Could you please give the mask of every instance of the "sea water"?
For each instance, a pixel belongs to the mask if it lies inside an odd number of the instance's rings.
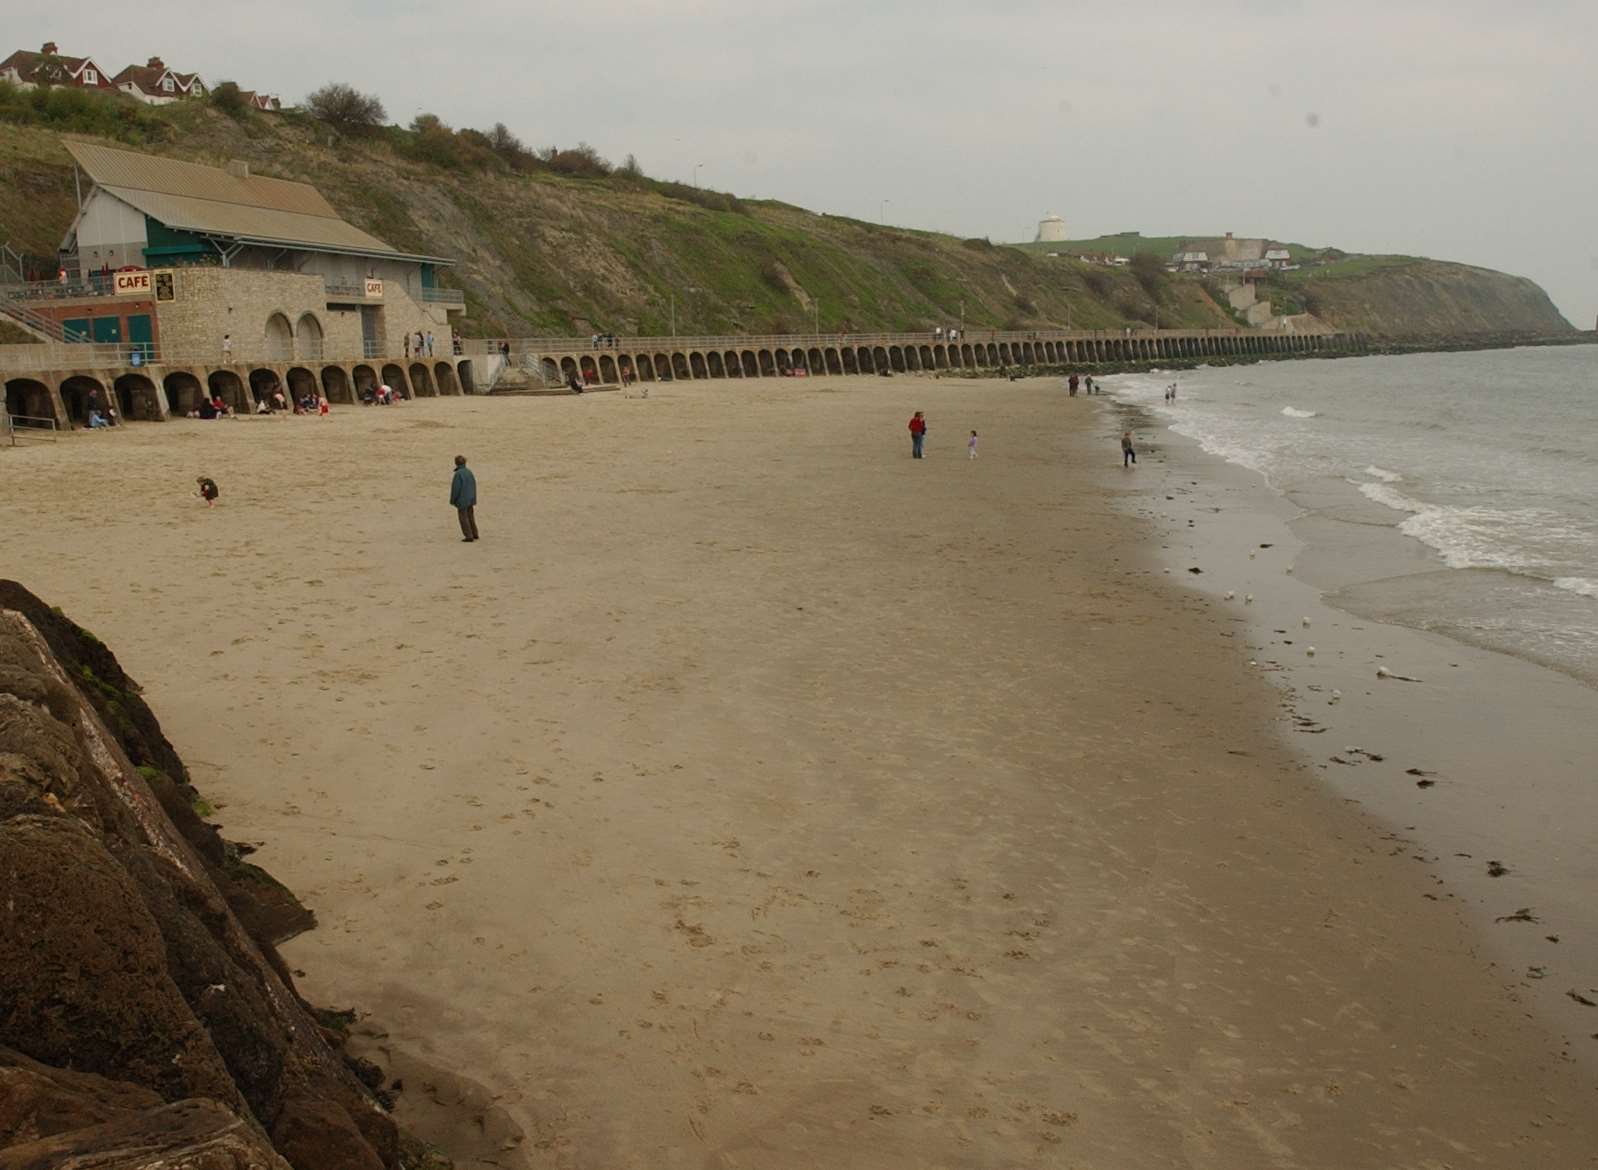
[[[1329,361],[1285,361],[1117,377],[1112,388],[1119,398],[1143,405],[1206,450],[1259,473],[1271,487],[1310,508],[1328,507],[1327,481],[1357,492],[1403,533],[1433,550],[1434,571],[1382,577],[1340,588],[1329,600],[1366,616],[1424,628],[1532,659],[1598,685],[1598,346],[1584,345],[1457,353],[1362,357]],[[1164,389],[1174,381],[1179,388],[1174,404],[1164,401]]]

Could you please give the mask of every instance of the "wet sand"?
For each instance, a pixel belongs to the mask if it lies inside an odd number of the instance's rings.
[[[1139,488],[1124,503],[1154,521],[1161,546],[1158,564],[1210,600],[1215,621],[1246,640],[1249,657],[1281,696],[1283,734],[1337,793],[1357,802],[1390,826],[1392,847],[1418,862],[1433,883],[1428,897],[1461,903],[1477,926],[1508,990],[1564,1035],[1568,1053],[1598,1075],[1598,1012],[1575,997],[1598,1000],[1598,861],[1592,846],[1598,806],[1593,761],[1598,759],[1598,689],[1549,666],[1426,630],[1378,620],[1395,595],[1424,594],[1446,570],[1431,550],[1397,530],[1397,516],[1340,481],[1279,494],[1253,472],[1226,463],[1156,421],[1142,429],[1159,440]],[[1418,682],[1378,678],[1380,667]],[[1525,907],[1537,921],[1516,918]]]
[[[323,925],[284,950],[312,999],[364,1008],[367,1039],[406,1079],[400,1114],[482,1165],[553,1167],[1590,1167],[1598,1144],[1591,1078],[1528,1011],[1430,875],[1282,741],[1280,697],[1208,599],[1149,572],[1157,526],[1128,518],[1124,475],[1104,406],[1047,384],[896,379],[664,386],[651,397],[434,401],[309,419],[173,422],[0,454],[0,517],[11,534],[4,568],[107,640],[138,679],[230,836],[263,843],[259,859],[317,909]],[[479,474],[483,542],[465,548],[446,503],[450,458],[459,450]],[[904,419],[928,411],[929,459],[910,461]],[[224,503],[210,512],[185,494],[202,471],[219,479]],[[982,431],[982,458],[966,461],[964,437]]]

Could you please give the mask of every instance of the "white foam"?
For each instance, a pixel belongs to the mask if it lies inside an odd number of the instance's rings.
[[[1588,597],[1598,597],[1598,580],[1580,577],[1563,577],[1555,579],[1553,583],[1556,587]]]
[[[1490,568],[1517,571],[1534,569],[1545,562],[1524,552],[1527,534],[1534,533],[1546,540],[1574,536],[1558,514],[1544,509],[1505,509],[1480,506],[1465,507],[1432,505],[1413,498],[1386,483],[1370,482],[1359,485],[1361,494],[1396,511],[1411,513],[1399,526],[1399,530],[1436,550],[1449,568]]]
[[[1371,476],[1376,479],[1388,483],[1402,482],[1403,476],[1396,472],[1373,465],[1367,465],[1363,470],[1364,474]]]
[[[1305,419],[1318,417],[1318,412],[1300,410],[1291,406],[1287,406],[1282,408],[1280,413],[1287,417],[1301,419]]]
[[[1359,489],[1366,497],[1397,511],[1416,513],[1426,510],[1426,505],[1405,495],[1387,483],[1379,482],[1367,482],[1359,485]]]

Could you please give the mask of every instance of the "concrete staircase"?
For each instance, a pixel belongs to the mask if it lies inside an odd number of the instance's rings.
[[[35,312],[22,302],[13,298],[6,290],[0,289],[0,317],[42,341],[65,342],[66,338],[60,324]]]
[[[541,355],[526,352],[511,364],[502,367],[488,392],[497,396],[543,396],[569,394],[573,392],[562,382],[547,382]]]

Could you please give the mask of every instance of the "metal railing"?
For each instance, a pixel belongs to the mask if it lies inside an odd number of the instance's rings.
[[[38,342],[36,343],[0,346],[0,370],[28,370],[86,368],[99,369],[132,365],[129,347],[121,345],[57,342]]]
[[[464,305],[465,301],[464,291],[450,288],[424,287],[421,291],[420,300],[425,303],[435,303]]]
[[[10,446],[16,446],[20,438],[55,441],[59,427],[56,419],[35,416],[15,415],[7,413],[5,427]],[[19,436],[19,431],[30,432]]]
[[[970,331],[953,341],[923,333],[809,334],[661,338],[655,337],[619,338],[614,346],[604,342],[596,351],[590,338],[510,339],[510,366],[539,371],[559,356],[593,354],[597,357],[695,351],[747,351],[855,347],[885,348],[961,344],[975,345],[1207,337],[1272,336],[1265,331],[1231,328],[1206,330]],[[428,365],[457,358],[500,356],[501,339],[461,339],[456,350],[448,338],[439,340],[432,355],[408,353],[379,339],[363,340],[355,349],[316,346],[313,352],[288,353],[260,347],[236,348],[224,355],[219,346],[179,350],[150,343],[84,343],[56,341],[0,346],[0,370],[116,369],[134,371],[143,366],[239,367],[305,364],[392,363],[406,369],[413,363]]]
[[[1132,338],[1155,339],[1182,337],[1236,337],[1248,332],[1237,327],[1213,329],[1156,329],[1144,326],[1127,329],[1065,330],[1056,329],[1011,331],[967,328],[955,337],[930,331],[857,333],[853,332],[741,335],[620,336],[613,341],[603,336],[596,345],[593,337],[462,338],[460,345],[464,355],[497,353],[506,341],[514,354],[533,352],[603,352],[783,348],[811,348],[849,346],[1016,343],[1050,341],[1084,341]]]
[[[432,356],[403,353],[403,347],[390,349],[384,341],[365,341],[354,351],[319,346],[314,353],[291,354],[259,348],[235,349],[226,355],[217,347],[178,350],[149,343],[82,343],[50,341],[0,346],[0,370],[123,369],[135,371],[144,366],[206,366],[215,367],[274,366],[321,363],[385,362],[408,367],[411,363],[432,364],[458,355],[436,351]]]
[[[36,334],[40,334],[54,341],[63,342],[67,340],[63,326],[57,321],[35,312],[24,305],[10,300],[0,300],[0,317],[8,318]]]

